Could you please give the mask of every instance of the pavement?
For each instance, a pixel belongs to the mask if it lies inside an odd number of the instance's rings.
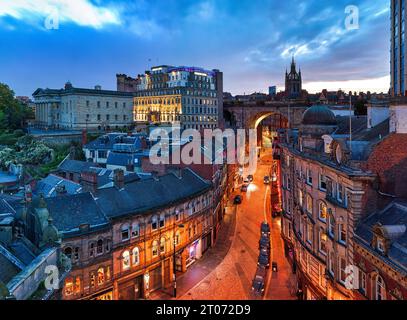
[[[271,219],[270,192],[263,182],[263,176],[269,175],[270,165],[263,161],[259,165],[253,181],[249,188],[247,193],[243,194],[243,203],[237,207],[236,214],[228,214],[220,232],[217,245],[179,279],[178,286],[179,294],[178,299],[183,300],[253,300],[257,299],[278,300],[292,300],[296,299],[294,290],[295,278],[284,255],[283,242],[280,235],[280,219]],[[268,278],[264,297],[254,296],[251,289],[253,278],[257,269],[258,249],[258,242],[260,238],[260,225],[265,219],[271,224],[271,261],[278,262],[278,272],[268,271]],[[234,223],[235,218],[235,227],[231,227]]]

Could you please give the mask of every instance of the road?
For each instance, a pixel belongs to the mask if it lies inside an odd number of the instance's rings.
[[[270,190],[263,182],[263,177],[269,174],[270,166],[259,164],[253,182],[250,186],[247,193],[243,195],[243,203],[236,209],[236,226],[229,251],[223,260],[214,269],[195,286],[180,297],[180,299],[191,300],[242,300],[253,299],[288,300],[295,299],[291,294],[294,279],[289,266],[284,256],[283,244],[280,234],[280,224],[279,219],[272,219],[270,208]],[[253,277],[256,271],[259,251],[258,246],[260,235],[260,225],[265,219],[271,223],[271,243],[272,251],[271,260],[278,262],[278,272],[274,274],[270,268],[268,275],[265,296],[261,297],[254,296],[251,289]]]

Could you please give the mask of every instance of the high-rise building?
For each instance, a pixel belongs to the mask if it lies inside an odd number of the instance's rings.
[[[406,91],[405,84],[406,73],[405,72],[405,26],[406,28],[405,0],[391,0],[391,93],[394,95],[405,95]]]
[[[155,67],[134,79],[124,75],[117,75],[117,84],[121,91],[134,91],[134,121],[139,125],[147,124],[176,125],[181,127],[181,129],[201,129],[222,127],[223,123],[223,73],[218,70],[211,71],[200,68],[183,66],[179,67],[168,66],[164,65]]]

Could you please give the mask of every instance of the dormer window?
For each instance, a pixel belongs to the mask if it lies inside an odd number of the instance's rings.
[[[376,249],[381,253],[384,254],[385,252],[385,247],[383,239],[378,238],[377,241],[377,245]]]

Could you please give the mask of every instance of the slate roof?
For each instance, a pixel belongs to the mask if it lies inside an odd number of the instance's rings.
[[[53,223],[59,231],[64,233],[79,232],[79,226],[85,224],[89,224],[92,229],[104,228],[107,224],[109,222],[90,193],[81,193],[74,195],[63,195],[45,199],[50,216],[53,218]]]
[[[109,133],[90,142],[84,146],[84,149],[97,150],[113,150],[113,145],[118,144],[130,144],[134,146],[141,151],[142,148],[141,137],[146,137],[146,134],[138,134],[130,136],[122,133]]]
[[[380,222],[384,226],[392,226],[403,225],[407,227],[407,202],[395,201],[381,211],[373,214],[364,219],[357,228],[355,234],[358,241],[362,243],[372,251],[374,251],[370,245],[373,237],[372,227]],[[391,264],[407,272],[407,232],[403,232],[405,233],[392,241],[391,246],[388,252],[388,257],[381,257]]]
[[[35,193],[38,194],[42,194],[46,197],[52,197],[57,195],[56,188],[58,186],[64,186],[67,193],[70,194],[76,194],[82,192],[82,186],[79,184],[52,174],[50,174],[45,178],[39,181],[36,186]]]
[[[97,95],[116,96],[132,98],[134,93],[116,91],[108,90],[100,90],[94,89],[80,88],[70,87],[72,88],[64,89],[51,89],[47,88],[45,89],[39,88],[33,93],[33,97],[39,96],[56,95],[67,95],[76,94]]]
[[[71,160],[67,158],[68,159],[63,160],[58,167],[59,170],[62,171],[76,173],[80,174],[81,172],[90,170],[92,168],[98,167],[98,164],[93,163],[89,162],[75,160]]]
[[[133,183],[126,184],[124,188],[120,190],[115,187],[107,188],[98,190],[97,198],[96,200],[99,206],[108,217],[119,217],[127,214],[148,212],[148,211],[170,205],[176,203],[180,200],[195,196],[206,191],[211,187],[210,183],[204,180],[189,169],[182,169],[181,174],[182,178],[177,177],[173,172],[160,177],[158,179],[150,178],[140,180]]]
[[[135,155],[130,153],[126,153],[110,152],[108,157],[107,160],[107,165],[125,166],[132,165],[140,165],[141,161],[138,161],[138,157]]]
[[[16,266],[1,253],[0,254],[0,281],[6,284],[15,276],[22,270]]]

